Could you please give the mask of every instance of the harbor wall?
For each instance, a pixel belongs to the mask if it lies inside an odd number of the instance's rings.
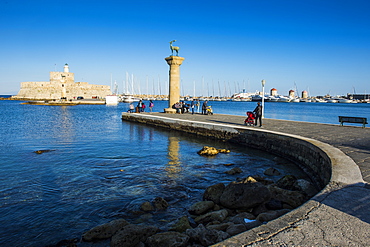
[[[302,237],[315,236],[311,243],[316,243],[316,239],[322,243],[329,243],[325,237],[333,233],[342,235],[346,228],[347,219],[335,214],[342,214],[341,207],[343,200],[348,202],[348,198],[352,198],[347,189],[342,192],[342,188],[359,188],[364,183],[360,170],[356,163],[339,149],[319,141],[301,136],[234,124],[233,121],[219,121],[219,119],[206,120],[199,122],[191,118],[176,118],[164,117],[158,114],[152,115],[122,113],[122,120],[135,122],[181,131],[198,135],[211,137],[226,141],[234,142],[269,152],[289,159],[302,168],[321,191],[299,207],[283,215],[278,218],[229,238],[212,246],[217,247],[262,246],[285,242],[296,243],[302,243]],[[350,216],[351,223],[357,224],[356,217]],[[364,201],[365,195],[356,199],[358,203]],[[346,212],[350,214],[362,207],[357,207]],[[350,238],[342,237],[340,241],[351,241]],[[345,226],[338,229],[338,224]],[[223,115],[225,120],[229,115]],[[326,226],[324,221],[331,225]],[[323,229],[325,234],[321,234]]]
[[[20,90],[16,96],[13,96],[13,98],[28,99],[60,99],[62,96],[62,91],[64,86],[65,90],[65,95],[68,99],[72,99],[81,96],[87,99],[96,98],[105,98],[105,96],[111,94],[110,86],[102,85],[98,85],[88,84],[87,82],[65,83],[57,82],[53,82],[22,82]]]

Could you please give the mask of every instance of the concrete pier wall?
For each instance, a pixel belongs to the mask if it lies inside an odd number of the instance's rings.
[[[128,114],[122,113],[122,119],[124,120],[156,126],[219,139],[226,141],[235,142],[282,156],[291,160],[301,167],[322,190],[308,201],[299,207],[286,214],[255,228],[246,231],[211,246],[214,247],[273,246],[370,246],[369,235],[369,205],[368,200],[370,187],[363,180],[359,166],[348,156],[342,152],[345,150],[367,167],[363,157],[366,157],[368,139],[362,137],[368,134],[361,128],[349,128],[344,132],[339,126],[277,120],[265,119],[263,129],[252,127],[242,126],[243,117],[218,114],[207,117],[203,115],[194,116],[185,114],[163,114],[159,113],[147,114]],[[330,143],[340,143],[340,148],[333,147]],[[360,145],[353,145],[354,138]],[[340,136],[339,131],[343,132]]]
[[[347,128],[346,140],[341,139],[337,131],[342,131],[339,126],[264,119],[264,129],[242,126],[244,118],[236,116],[217,114],[207,117],[203,115],[194,116],[185,114],[163,114],[159,113],[147,114],[130,114],[122,113],[122,119],[129,121],[152,125],[198,135],[206,136],[237,143],[266,151],[292,160],[306,172],[321,191],[301,206],[278,218],[234,236],[211,246],[216,247],[265,246],[345,246],[349,244],[356,246],[369,246],[369,219],[368,215],[369,203],[365,203],[369,193],[369,187],[364,182],[358,165],[340,149],[327,143],[333,142],[338,143],[338,137],[342,148],[348,149],[348,145],[353,146],[352,139],[357,137],[356,141],[366,134],[362,128],[353,129]],[[364,142],[360,143],[361,149],[351,148],[350,152],[353,157],[363,159],[364,155],[362,151]],[[348,143],[347,136],[350,134],[352,138]],[[368,139],[364,138],[366,144]]]

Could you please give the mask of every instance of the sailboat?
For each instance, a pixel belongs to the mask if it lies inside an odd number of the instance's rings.
[[[127,71],[126,74],[126,93],[124,93],[121,97],[121,101],[125,103],[129,103],[138,102],[142,99],[133,96],[133,94],[130,94],[128,89],[129,77]],[[134,85],[134,77],[132,74],[131,79],[131,87],[133,93]]]
[[[105,101],[107,106],[108,105],[117,105],[119,102],[119,98],[117,94],[118,87],[116,81],[115,82],[114,87],[114,91],[113,95],[107,95]],[[112,81],[111,84],[112,86]]]

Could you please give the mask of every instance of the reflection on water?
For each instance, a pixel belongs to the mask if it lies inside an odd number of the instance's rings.
[[[179,158],[179,148],[180,150],[179,138],[177,137],[168,137],[168,158],[169,160],[166,166],[165,170],[168,172],[167,175],[170,178],[174,178],[178,177],[178,176],[181,171],[180,163]]]

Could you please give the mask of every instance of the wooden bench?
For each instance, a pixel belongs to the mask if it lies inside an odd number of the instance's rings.
[[[339,116],[339,122],[342,127],[344,122],[349,123],[358,123],[364,125],[361,127],[365,128],[365,125],[369,123],[367,123],[367,118],[359,117],[353,117],[343,116]]]

